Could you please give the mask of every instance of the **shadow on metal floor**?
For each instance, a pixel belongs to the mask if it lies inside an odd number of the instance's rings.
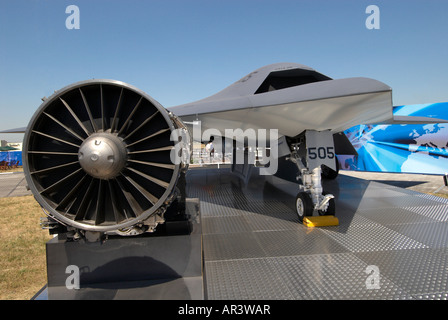
[[[201,209],[206,287],[205,299],[448,299],[448,200],[387,184],[341,175],[336,180],[324,183],[324,190],[335,194],[336,214],[341,225],[332,227],[308,228],[299,224],[294,209],[294,197],[279,190],[265,180],[263,176],[253,175],[246,185],[226,169],[197,169],[188,171],[187,196],[201,199]]]

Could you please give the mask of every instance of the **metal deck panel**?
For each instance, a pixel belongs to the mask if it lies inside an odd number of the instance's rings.
[[[293,208],[294,198],[273,187],[261,176],[253,175],[246,185],[226,169],[189,170],[187,192],[189,197],[199,197],[201,202],[204,260],[204,272],[206,280],[205,298],[210,299],[448,299],[448,200],[389,185],[341,175],[335,181],[325,182],[324,189],[334,194],[340,226],[309,229],[299,223]],[[378,266],[380,274],[380,288],[368,289],[366,283],[369,276],[365,269],[370,265]]]
[[[431,248],[446,248],[448,241],[448,223],[428,222],[430,223],[408,224],[391,225],[390,228],[400,233],[417,240]]]
[[[424,296],[437,295],[446,295],[448,286],[448,256],[441,251],[436,250],[429,248],[418,250],[399,250],[383,252],[364,252],[355,254],[366,263],[377,265],[381,271],[381,274],[389,279],[411,295],[420,298]]]
[[[286,286],[296,299],[402,299],[409,298],[409,294],[384,276],[382,279],[380,289],[376,290],[368,289],[365,284],[367,264],[356,256],[350,253],[342,254],[313,255],[309,256],[290,256],[277,259],[272,261]]]

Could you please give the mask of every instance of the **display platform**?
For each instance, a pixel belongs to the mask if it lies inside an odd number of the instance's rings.
[[[272,185],[272,180],[258,175],[254,167],[249,179],[243,180],[231,173],[230,169],[194,168],[187,173],[187,198],[200,198],[200,229],[202,233],[203,277],[194,277],[173,278],[169,281],[158,281],[153,280],[116,283],[110,283],[111,289],[91,286],[84,291],[73,290],[68,298],[117,299],[185,299],[230,300],[265,299],[269,300],[286,299],[307,300],[330,299],[448,299],[448,200],[383,183],[375,182],[340,174],[336,180],[324,182],[324,190],[335,195],[336,210],[339,226],[309,228],[299,223],[294,208],[294,190],[285,192]],[[35,299],[46,299],[49,289],[43,289]],[[124,244],[121,254],[132,251],[133,244]]]
[[[336,216],[339,220],[339,226],[312,228],[299,224],[294,209],[294,197],[274,187],[264,177],[253,174],[246,184],[225,169],[200,169],[188,171],[187,195],[200,199],[204,257],[205,299],[448,299],[448,200],[381,183],[340,175],[336,180],[324,182],[324,190],[335,194]]]

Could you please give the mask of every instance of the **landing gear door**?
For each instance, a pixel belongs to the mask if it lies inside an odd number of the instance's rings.
[[[324,131],[320,132],[310,130],[312,131],[306,131],[306,139],[307,159],[308,169],[311,171],[319,166],[324,165],[336,171],[336,157],[334,145],[333,134],[329,131]]]

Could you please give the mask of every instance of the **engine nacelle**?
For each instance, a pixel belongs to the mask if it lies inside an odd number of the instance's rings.
[[[109,234],[131,235],[154,230],[158,224],[165,222],[165,212],[180,195],[176,185],[188,167],[191,143],[189,134],[182,121],[141,90],[122,82],[111,80],[89,80],[72,84],[56,92],[43,102],[31,119],[24,136],[23,153],[24,170],[28,185],[37,200],[51,220],[61,224],[67,229],[84,234]]]

